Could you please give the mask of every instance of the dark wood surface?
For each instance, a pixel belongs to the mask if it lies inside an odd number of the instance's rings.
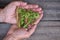
[[[40,23],[38,24],[37,28],[34,34],[28,39],[27,40],[60,40],[60,0],[22,0],[26,2],[31,3],[31,4],[37,4],[40,5],[43,8],[43,11],[44,11],[44,16]],[[3,37],[3,35],[5,35],[6,32],[7,32],[8,29],[7,27],[9,26],[9,24],[0,24],[0,29],[2,29],[0,30],[1,31],[0,34],[1,34],[0,38]],[[9,3],[6,1],[6,3]],[[4,31],[5,29],[6,31]],[[2,32],[2,34],[1,33]],[[0,5],[1,6],[1,5]],[[3,6],[3,5],[2,6]],[[1,30],[2,30],[2,31]]]

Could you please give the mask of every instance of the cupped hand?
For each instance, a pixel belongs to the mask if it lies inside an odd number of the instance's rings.
[[[19,30],[19,27],[18,29],[16,25],[12,25],[11,28],[11,29],[8,33],[7,35],[9,38],[9,36],[13,37],[18,40],[19,39],[29,38],[33,33],[35,30],[37,25],[33,25],[31,29],[29,30],[28,30],[21,28]],[[13,27],[14,28],[12,28],[12,27]],[[16,29],[15,30],[15,28],[16,28]]]
[[[16,24],[16,12],[15,14],[16,7],[22,5],[20,6],[25,6],[27,3],[19,1],[17,2],[13,2],[7,5],[2,11],[2,14],[3,12],[5,14],[5,18],[4,22],[14,24]]]
[[[37,7],[39,6],[37,5],[31,5],[30,3],[28,6],[26,2],[19,1],[15,1],[17,2],[13,2],[7,5],[2,11],[2,13],[6,14],[5,15],[5,20],[3,21],[7,23],[16,24],[17,23],[16,18],[16,7],[19,6],[24,8],[29,9],[29,8],[35,11],[39,11],[37,12],[42,13],[42,9]]]

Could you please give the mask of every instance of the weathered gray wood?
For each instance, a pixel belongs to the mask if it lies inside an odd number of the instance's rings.
[[[10,24],[4,24],[6,23],[1,24],[0,22],[0,40],[1,40],[5,37],[3,36],[6,36],[6,34],[8,31],[10,27]]]
[[[55,9],[60,10],[60,2],[42,2],[38,1],[34,1],[32,2],[28,2],[32,4],[37,4],[41,6],[39,7],[42,7],[44,9],[50,9],[57,10]]]
[[[58,10],[59,9],[60,11],[60,2],[44,2],[44,6],[43,4],[44,9],[49,9]]]
[[[39,2],[37,1],[42,2],[60,2],[60,0],[23,0],[25,1],[34,3],[32,2],[36,1]]]
[[[41,21],[38,25],[38,27],[60,27],[60,21]]]
[[[60,20],[60,10],[54,10],[50,9],[52,10],[44,10],[44,14],[43,12],[44,15],[43,20]]]
[[[60,40],[60,27],[50,27],[46,26],[48,27],[41,27],[37,28],[35,32],[32,37],[27,40]]]

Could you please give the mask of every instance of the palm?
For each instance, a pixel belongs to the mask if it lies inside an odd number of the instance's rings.
[[[12,3],[11,3],[6,7],[3,9],[4,14],[5,12],[5,18],[6,16],[5,22],[9,23],[16,24],[16,19],[15,15],[16,17],[15,11],[16,7],[22,4],[25,5],[27,4],[23,2],[14,2]]]
[[[35,30],[37,25],[35,25],[29,30],[28,30],[21,28],[19,30],[19,27],[18,29],[16,25],[12,25],[11,28],[7,34],[8,37],[9,35],[15,37],[17,39],[29,38],[33,33]]]

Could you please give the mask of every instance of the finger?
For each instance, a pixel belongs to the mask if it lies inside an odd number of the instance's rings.
[[[38,25],[34,25],[29,31],[29,36],[31,36],[34,32],[37,26]]]
[[[38,8],[38,5],[35,5],[29,4],[25,6],[22,7],[26,9]]]
[[[15,25],[12,25],[7,34],[7,35],[11,34],[17,29],[19,28]]]
[[[32,11],[41,12],[42,10],[42,8],[36,8],[31,10],[34,10]]]
[[[38,5],[34,5],[30,4],[31,5],[27,5],[29,9],[30,8],[38,8]]]

